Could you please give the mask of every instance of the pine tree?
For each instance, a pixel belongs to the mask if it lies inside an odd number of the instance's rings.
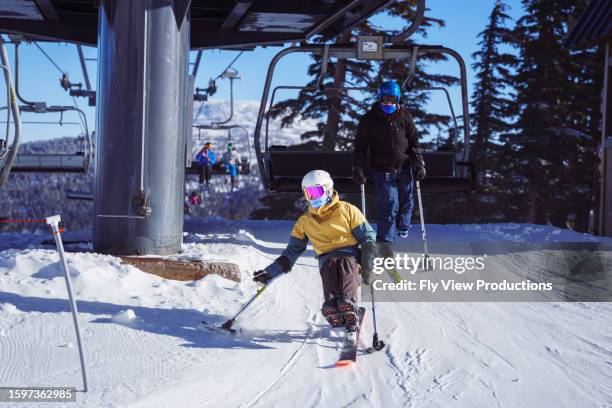
[[[272,117],[282,117],[282,126],[289,126],[300,117],[320,120],[317,129],[303,134],[302,141],[315,140],[318,147],[327,150],[352,150],[354,135],[359,119],[374,101],[374,95],[356,95],[350,92],[322,92],[318,90],[301,90],[296,98],[286,100],[275,104],[271,110]],[[337,61],[333,59],[329,61],[326,75],[322,82],[324,87],[340,87],[344,85],[377,88],[383,80],[394,78],[401,83],[407,74],[406,61],[386,61],[382,62],[345,60]],[[425,106],[429,98],[429,94],[416,92],[403,98],[404,103],[411,112],[418,125],[427,126],[433,125],[439,127],[448,122],[449,117],[444,115],[435,115],[425,111]],[[438,74],[429,74],[423,69],[426,64],[445,59],[444,56],[429,55],[419,58],[414,84],[414,88],[457,84],[456,77]],[[336,43],[347,43],[356,35],[386,35],[390,33],[365,21],[350,31],[344,32],[336,39]],[[415,0],[408,2],[396,2],[383,13],[409,21],[413,20]],[[312,78],[306,86],[314,88],[321,70],[321,56],[313,56],[313,62],[308,68],[308,75]],[[427,29],[436,26],[444,27],[443,20],[426,17],[417,33],[423,37],[427,37]],[[407,44],[414,44],[413,40],[409,39]]]
[[[516,102],[519,108],[515,132],[507,134],[502,139],[507,145],[508,179],[513,181],[511,188],[516,194],[516,201],[513,205],[522,213],[525,221],[565,226],[570,218],[576,219],[576,229],[585,230],[589,209],[593,206],[596,168],[598,162],[597,154],[600,120],[598,109],[600,88],[596,81],[603,76],[600,70],[601,51],[594,48],[581,51],[572,51],[564,48],[562,43],[569,30],[569,22],[576,18],[586,5],[587,0],[522,0],[525,14],[518,22],[514,34],[519,53],[513,84],[517,91]]]
[[[281,126],[289,126],[300,118],[318,120],[318,127],[301,135],[303,143],[295,147],[299,148],[349,151],[353,149],[354,138],[359,119],[369,108],[375,99],[373,94],[365,95],[353,92],[322,92],[318,90],[302,89],[297,97],[275,103],[269,112],[273,118],[281,117]],[[400,84],[407,74],[406,62],[390,61],[382,62],[329,59],[327,72],[322,81],[323,86],[336,88],[344,86],[377,88],[384,79],[396,79]],[[428,126],[433,125],[439,128],[448,123],[450,117],[426,112],[425,107],[429,98],[428,94],[415,92],[403,96],[403,101],[417,122],[417,126]],[[450,76],[425,73],[424,66],[428,63],[441,60],[444,56],[427,56],[419,58],[413,87],[424,87],[455,84],[457,79]],[[341,34],[335,39],[335,43],[347,43],[357,35],[381,35],[390,33],[372,25],[366,21],[353,29]],[[264,218],[278,215],[278,209],[285,205],[284,198],[268,195],[259,201],[265,206],[254,213],[250,217]],[[416,1],[399,2],[391,6],[385,13],[410,22],[414,19],[414,5]],[[321,57],[314,55],[307,71],[310,79],[306,87],[315,87],[322,68]],[[427,29],[436,26],[445,26],[442,20],[425,17],[418,34],[426,38]],[[290,207],[295,209],[295,201],[290,200]],[[414,44],[411,39],[407,44]]]
[[[489,17],[489,21],[485,29],[478,34],[480,49],[471,56],[476,60],[472,66],[476,73],[477,82],[472,97],[471,105],[473,109],[471,117],[474,141],[471,150],[472,159],[477,165],[479,169],[488,169],[489,143],[495,140],[501,132],[507,132],[511,125],[511,118],[515,112],[513,102],[508,94],[508,90],[510,78],[510,67],[517,63],[514,55],[500,51],[500,45],[511,42],[512,31],[506,27],[506,21],[511,19],[506,12],[508,6],[503,0],[497,0]]]
[[[510,69],[516,62],[515,55],[502,51],[512,39],[512,30],[505,25],[510,18],[506,12],[508,7],[504,1],[498,0],[491,11],[487,25],[478,35],[480,49],[471,56],[475,61],[472,65],[477,77],[471,102],[472,112],[470,116],[472,127],[470,159],[474,164],[477,175],[476,195],[457,195],[440,199],[430,198],[426,201],[435,208],[432,215],[440,222],[469,222],[502,221],[507,218],[508,201],[506,181],[504,171],[506,167],[504,147],[496,143],[500,133],[509,131],[516,108],[511,98]],[[478,213],[473,212],[474,207],[479,209]],[[445,216],[449,219],[440,219]]]

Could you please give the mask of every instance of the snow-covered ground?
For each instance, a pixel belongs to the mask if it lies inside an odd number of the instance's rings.
[[[243,274],[240,285],[214,275],[197,282],[168,281],[121,264],[116,257],[88,252],[88,244],[71,246],[82,251],[68,254],[68,262],[79,307],[90,385],[89,393],[79,393],[77,406],[100,407],[441,407],[612,407],[612,303],[380,303],[377,308],[379,331],[388,347],[371,355],[360,353],[357,366],[335,369],[340,333],[330,330],[318,312],[321,304],[321,285],[312,251],[308,251],[290,274],[276,281],[256,302],[239,322],[242,332],[233,337],[201,329],[200,320],[221,324],[256,290],[249,273],[265,266],[281,252],[292,223],[280,221],[252,221],[228,222],[217,218],[202,222],[187,220],[185,243],[179,258],[232,261],[239,265]],[[64,282],[54,248],[39,244],[50,235],[26,234],[0,234],[0,386],[81,386],[78,358]],[[428,232],[434,252],[437,243],[498,242],[612,242],[608,240],[544,226],[517,224],[429,226]],[[372,327],[366,317],[361,349],[371,343]],[[420,236],[415,232],[405,245],[418,246]]]

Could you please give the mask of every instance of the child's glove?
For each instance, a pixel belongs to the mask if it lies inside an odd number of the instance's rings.
[[[259,282],[265,285],[280,274],[289,272],[291,269],[291,264],[289,260],[286,256],[280,256],[269,266],[263,270],[257,271],[254,273],[253,278],[254,281]]]
[[[260,271],[256,271],[253,275],[253,280],[256,282],[263,283],[261,284],[267,285],[268,283],[282,272],[278,272],[262,270],[258,270]]]

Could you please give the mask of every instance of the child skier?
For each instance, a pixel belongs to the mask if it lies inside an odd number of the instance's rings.
[[[306,249],[308,240],[312,242],[318,261],[323,287],[324,302],[321,311],[323,315],[332,326],[346,326],[348,330],[354,330],[357,325],[357,304],[360,285],[359,244],[363,246],[375,246],[376,234],[359,209],[349,203],[339,200],[338,194],[333,188],[333,181],[328,172],[321,170],[313,170],[305,175],[302,181],[302,189],[309,206],[307,211],[295,222],[287,247],[275,261],[263,270],[255,272],[254,280],[264,284],[280,274],[289,272],[297,260]],[[362,271],[364,283],[369,283],[370,266],[366,266]]]

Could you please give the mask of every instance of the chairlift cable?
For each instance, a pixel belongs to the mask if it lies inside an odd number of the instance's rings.
[[[56,68],[62,75],[66,74],[68,70],[64,71],[61,68],[54,60],[37,42],[32,42],[43,54]],[[84,137],[87,137],[86,125],[84,124],[84,120],[82,115],[78,115],[79,117],[80,127]],[[77,102],[75,97],[72,96],[73,103],[75,108],[80,109]]]
[[[57,69],[61,74],[64,74],[68,72],[66,71],[62,71],[62,70],[59,66],[47,53],[37,42],[33,42],[33,43]]]
[[[233,64],[237,61],[244,52],[245,51],[240,51],[240,52],[231,62],[213,81],[215,81],[223,76],[223,75],[228,69],[232,68]]]
[[[224,70],[222,70],[220,74],[211,81],[213,82],[217,81],[216,80],[221,78],[233,65],[241,56],[244,52],[245,51],[240,51],[239,53],[230,63]],[[200,102],[200,105],[198,111],[195,116],[193,121],[199,125],[198,118],[203,108],[203,102]]]

